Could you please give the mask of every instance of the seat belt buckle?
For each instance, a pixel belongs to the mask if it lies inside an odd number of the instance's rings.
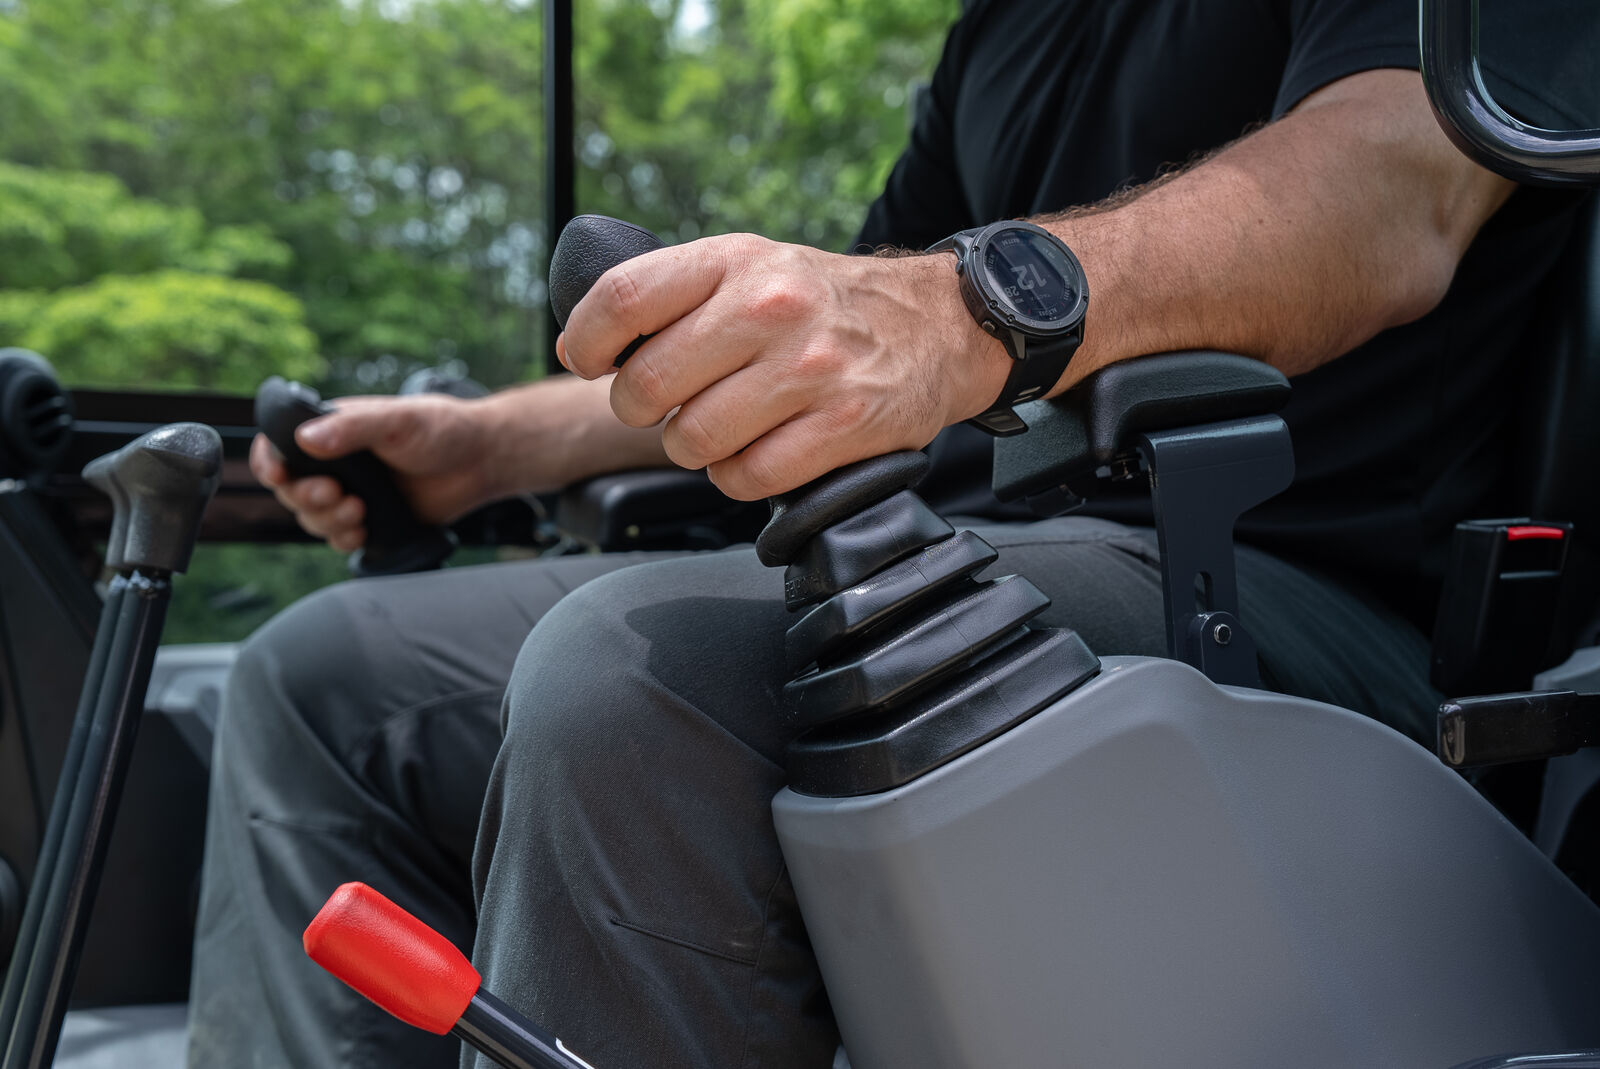
[[[1434,630],[1431,673],[1432,684],[1448,696],[1529,690],[1549,651],[1573,529],[1571,523],[1510,519],[1467,521],[1456,525]]]

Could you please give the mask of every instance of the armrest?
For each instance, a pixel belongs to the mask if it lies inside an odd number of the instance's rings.
[[[1022,406],[1029,433],[995,442],[994,490],[1004,501],[1024,497],[1035,511],[1048,516],[1071,510],[1098,489],[1102,474],[1116,481],[1149,470],[1153,517],[1160,545],[1169,655],[1192,665],[1220,684],[1259,686],[1255,647],[1239,616],[1232,533],[1239,515],[1289,486],[1293,477],[1292,450],[1286,425],[1274,412],[1287,401],[1291,387],[1281,373],[1260,361],[1212,351],[1154,355],[1117,363],[1097,372],[1057,399]]]
[[[1287,402],[1292,388],[1282,373],[1261,361],[1228,353],[1195,351],[1160,354],[1119,362],[1102,369],[1060,397],[1018,407],[1030,430],[1022,436],[996,440],[994,458],[994,491],[1003,500],[1014,500],[1069,486],[1082,495],[1092,484],[1094,472],[1136,452],[1138,435],[1276,412]]]
[[[753,540],[769,516],[765,502],[739,502],[724,496],[702,472],[665,468],[618,472],[596,477],[570,486],[558,496],[554,521],[560,529],[604,551],[656,549],[711,549]]]

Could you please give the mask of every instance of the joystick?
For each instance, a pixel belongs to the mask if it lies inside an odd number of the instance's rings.
[[[911,490],[929,465],[925,454],[908,450],[846,466],[770,501],[771,519],[755,543],[762,564],[783,568],[786,605],[798,618],[787,632],[786,712],[797,737],[788,753],[789,786],[800,793],[827,796],[864,795],[897,786],[955,758],[1041,709],[1097,672],[1100,663],[1075,632],[1029,623],[1049,606],[1049,598],[1020,575],[979,580],[977,574],[997,559],[996,551],[970,530],[958,533]],[[662,244],[646,230],[603,216],[580,216],[564,230],[551,261],[550,291],[558,320],[564,327],[570,311],[607,269]],[[616,358],[619,367],[645,339],[640,338]]]

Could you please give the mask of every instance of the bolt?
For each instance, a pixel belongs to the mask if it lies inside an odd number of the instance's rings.
[[[1233,635],[1231,627],[1225,623],[1217,623],[1214,627],[1212,633],[1213,640],[1219,646],[1226,646],[1231,642]]]
[[[1109,466],[1111,480],[1117,482],[1126,481],[1136,478],[1140,472],[1138,458],[1131,456],[1120,456],[1112,459]]]

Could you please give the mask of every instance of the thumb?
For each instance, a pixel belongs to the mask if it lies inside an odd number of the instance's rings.
[[[407,422],[403,408],[388,398],[340,398],[334,412],[310,420],[300,425],[295,432],[296,442],[311,456],[321,459],[331,459],[366,448],[374,448],[403,434]]]

